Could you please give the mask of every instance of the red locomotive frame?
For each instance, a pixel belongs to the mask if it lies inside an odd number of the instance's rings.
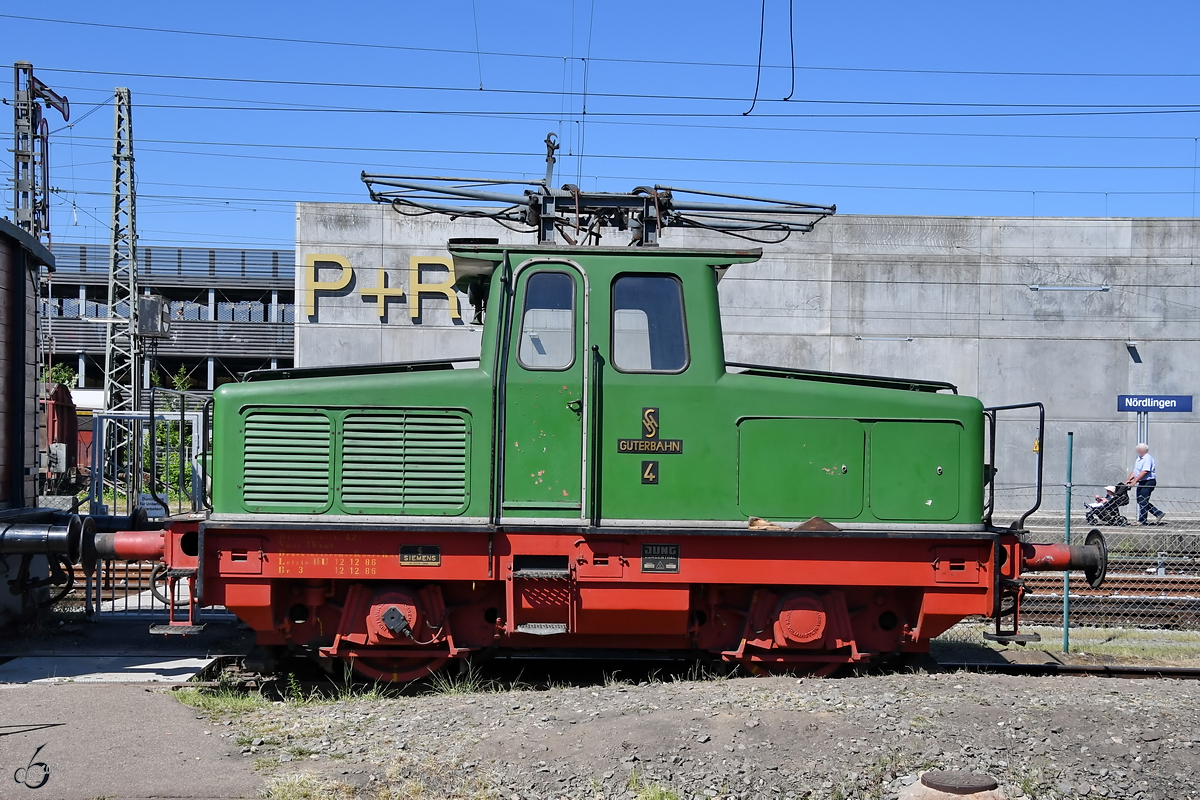
[[[666,657],[703,655],[756,670],[798,669],[823,672],[886,655],[927,652],[930,640],[969,615],[996,616],[999,636],[1015,640],[1021,594],[1020,571],[1086,569],[1099,581],[1095,535],[1085,547],[1026,544],[1014,533],[872,533],[829,530],[756,531],[582,529],[575,531],[504,530],[482,526],[431,528],[211,522],[172,522],[166,531],[121,532],[106,546],[116,558],[162,557],[171,589],[184,580],[192,589],[187,618],[172,619],[177,628],[192,625],[197,604],[224,606],[253,628],[266,651],[294,646],[351,662],[359,673],[375,679],[401,681],[422,677],[454,658],[506,649],[549,654],[564,648],[601,652],[654,651]],[[1000,616],[1012,616],[1012,632],[999,631]]]

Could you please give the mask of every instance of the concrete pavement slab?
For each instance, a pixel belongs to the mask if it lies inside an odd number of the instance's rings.
[[[0,665],[0,683],[69,682],[145,683],[164,682],[177,683],[187,681],[215,660],[206,657],[176,658],[157,656],[43,656],[37,657],[31,656],[12,659]]]
[[[166,636],[150,634],[151,624],[165,622],[165,616],[126,616],[115,614],[100,616],[95,622],[76,619],[57,621],[51,619],[40,625],[19,629],[13,628],[0,630],[0,657],[37,656],[83,656],[87,655],[189,657],[245,654],[253,644],[253,633],[232,618],[205,618],[206,627],[201,633],[187,636]]]
[[[192,709],[176,701],[167,690],[124,684],[92,683],[53,684],[35,683],[0,685],[0,797],[4,800],[139,800],[146,798],[228,799],[257,797],[264,783],[230,738],[222,738],[214,727]]]

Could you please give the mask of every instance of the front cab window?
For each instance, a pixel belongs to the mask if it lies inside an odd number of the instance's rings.
[[[574,304],[575,290],[573,277],[563,272],[537,272],[530,276],[526,284],[524,311],[521,327],[518,357],[521,366],[531,370],[566,370],[573,364],[575,356]]]
[[[614,365],[620,372],[681,373],[688,365],[688,350],[681,282],[676,277],[663,275],[624,275],[617,278],[613,284],[612,353]]]

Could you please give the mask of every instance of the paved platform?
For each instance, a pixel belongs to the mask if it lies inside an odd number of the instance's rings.
[[[93,622],[71,617],[50,619],[34,628],[0,630],[0,799],[65,800],[172,798],[195,800],[257,797],[264,784],[253,768],[252,759],[242,756],[227,727],[218,729],[191,708],[178,702],[163,684],[182,682],[222,655],[242,655],[252,646],[253,635],[232,619],[211,619],[203,632],[188,637],[151,635],[148,628],[164,616],[101,615]],[[49,774],[41,788],[32,789],[47,769]],[[28,782],[13,781],[16,773]]]
[[[107,683],[0,684],[0,796],[6,800],[92,800],[100,796],[110,800],[141,800],[145,798],[250,798],[258,796],[264,782],[230,737],[220,737],[220,731],[171,696],[169,690]],[[40,788],[30,788],[48,771],[48,777]],[[14,774],[27,780],[27,784],[14,780]]]
[[[0,683],[179,683],[186,682],[216,660],[211,657],[114,656],[26,656],[12,659],[0,665]]]

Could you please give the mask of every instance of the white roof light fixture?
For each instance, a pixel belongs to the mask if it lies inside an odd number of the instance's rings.
[[[860,341],[884,341],[907,342],[913,341],[913,337],[900,337],[878,336],[855,336],[855,340]]]
[[[1107,285],[1093,286],[1079,286],[1043,285],[1033,284],[1028,287],[1030,291],[1082,291],[1109,292],[1111,288]]]

